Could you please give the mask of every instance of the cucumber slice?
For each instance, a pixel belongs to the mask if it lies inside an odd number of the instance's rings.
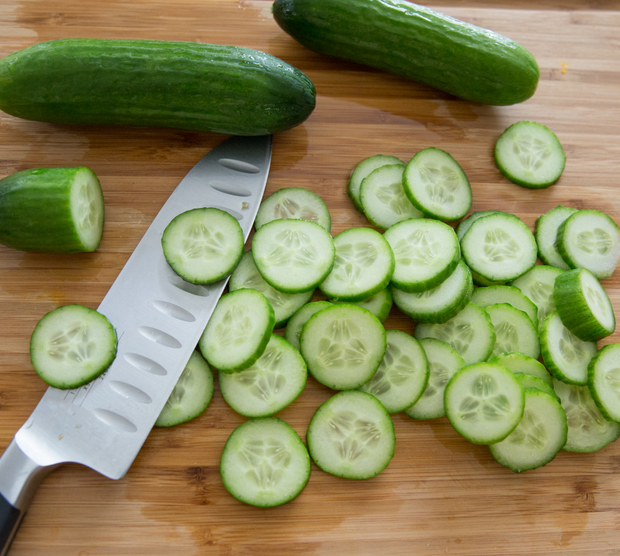
[[[537,307],[539,328],[546,317],[556,309],[553,295],[555,280],[563,272],[561,269],[545,265],[540,265],[534,267],[528,272],[511,283],[511,285],[516,287],[522,291]]]
[[[351,228],[341,232],[334,237],[335,255],[333,267],[331,271],[319,286],[321,290],[329,299],[348,301],[364,301],[387,287],[394,272],[395,262],[391,247],[382,234],[369,228]]]
[[[164,230],[161,241],[164,255],[171,268],[186,281],[196,284],[208,284],[221,280],[233,271],[242,256],[244,244],[243,232],[238,221],[228,213],[220,209],[208,207],[189,210],[175,217]]]
[[[510,126],[501,134],[496,143],[494,151],[495,162],[500,172],[513,183],[531,189],[539,189],[549,187],[559,179],[565,167],[566,159],[562,146],[557,137],[550,129],[543,125],[532,121],[520,121]]]
[[[352,303],[368,310],[382,322],[384,322],[389,316],[393,303],[393,298],[390,287],[388,287],[369,298],[365,300]]]
[[[502,366],[486,363],[479,363],[462,368],[451,378],[446,387],[444,397],[446,415],[455,430],[464,437],[475,444],[490,444],[499,442],[508,436],[517,426],[523,417],[525,402],[524,390],[514,374]]]
[[[593,399],[602,415],[608,420],[613,421],[620,422],[620,344],[610,344],[603,347],[590,362],[588,368],[588,387]]]
[[[273,417],[267,417],[258,419],[252,419],[240,425],[232,432],[225,445],[220,460],[220,471],[224,486],[231,495],[238,500],[250,505],[262,507],[273,507],[289,502],[298,496],[308,482],[311,471],[311,462],[307,449],[297,433],[283,420]]]
[[[348,391],[339,393],[330,398],[317,409],[310,421],[307,433],[307,444],[312,459],[320,469],[338,477],[350,479],[367,479],[375,476],[385,469],[393,457],[395,448],[395,430],[390,414],[374,396],[361,391]]]
[[[360,197],[360,192],[362,181],[374,170],[388,164],[393,165],[398,164],[404,167],[405,163],[397,157],[378,154],[367,158],[358,163],[352,172],[348,184],[348,194],[356,209],[364,215],[364,210],[361,204]]]
[[[557,232],[559,227],[566,219],[577,211],[576,209],[559,205],[537,218],[535,225],[535,236],[538,247],[538,251],[539,257],[544,264],[556,267],[565,270],[569,270],[570,268],[560,255],[557,248]]]
[[[484,308],[489,315],[494,327],[496,335],[496,339],[492,353],[494,355],[509,352],[519,352],[536,359],[540,356],[540,347],[537,328],[526,313],[518,309],[507,303],[492,304]]]
[[[72,167],[68,168],[38,168],[21,171],[0,180],[0,243],[6,246],[25,251],[61,253],[91,252],[96,250],[102,238],[104,222],[104,200],[100,183],[93,171],[85,167]]]
[[[209,364],[223,372],[237,372],[248,368],[262,355],[270,339],[274,327],[275,319],[274,312],[268,300],[258,291],[251,289],[240,289],[226,294],[221,297],[199,341],[199,349]]]
[[[427,291],[407,293],[392,287],[392,293],[394,302],[401,311],[418,323],[443,323],[454,317],[469,303],[473,290],[473,286],[471,274],[466,264],[461,260],[451,275],[438,286]]]
[[[398,413],[413,405],[420,397],[426,388],[429,376],[429,367],[425,352],[419,342],[407,333],[397,330],[386,330],[387,347],[384,357],[377,371],[370,380],[358,389],[376,397],[383,405],[389,413]]]
[[[450,344],[463,358],[466,364],[469,365],[487,360],[492,353],[496,337],[495,330],[487,311],[470,302],[466,305],[464,309],[451,319],[442,324],[418,324],[415,329],[414,334],[417,339],[432,337]]]
[[[326,204],[322,198],[312,191],[298,187],[281,188],[262,201],[255,219],[255,229],[257,230],[265,224],[277,219],[300,219],[314,222],[322,226],[329,233],[331,229],[331,216]]]
[[[39,376],[49,385],[61,389],[73,389],[88,383],[106,370],[115,358],[117,349],[117,338],[115,329],[104,315],[84,306],[73,304],[59,307],[49,312],[41,318],[35,327],[30,340],[30,354],[32,365]]]
[[[235,411],[243,416],[253,418],[270,416],[290,405],[302,392],[306,384],[307,372],[306,364],[298,350],[278,335],[272,334],[266,349],[252,366],[238,373],[219,373],[219,383],[222,396],[228,405]]]
[[[281,292],[272,287],[262,278],[255,265],[251,250],[244,253],[239,263],[231,275],[229,283],[229,289],[231,292],[239,289],[246,288],[257,290],[265,296],[274,310],[275,318],[274,329],[282,328],[296,311],[304,305],[309,302],[313,295],[314,290],[295,294],[289,294]]]
[[[598,341],[612,334],[615,330],[616,324],[613,307],[605,290],[593,274],[588,269],[575,269],[564,273],[556,278],[554,290],[554,301],[558,312],[564,325],[576,336],[583,341]]]
[[[289,320],[285,328],[284,337],[292,346],[299,350],[300,348],[300,337],[303,326],[312,315],[321,310],[332,305],[332,303],[325,301],[318,301],[305,304],[304,306],[297,310]]]
[[[335,250],[333,240],[327,231],[316,223],[302,220],[280,219],[267,223],[255,232],[252,241],[252,253],[256,267],[266,282],[276,289],[286,293],[298,293],[312,290],[318,286],[330,272],[334,264]]]
[[[498,354],[491,358],[488,362],[500,365],[505,367],[517,375],[523,374],[539,378],[550,386],[553,382],[551,376],[543,364],[538,360],[518,352],[507,352]]]
[[[524,389],[535,389],[544,392],[553,397],[559,401],[559,398],[553,389],[553,386],[549,384],[539,377],[527,374],[516,374],[516,378],[521,384]]]
[[[540,331],[540,342],[542,357],[547,368],[556,379],[570,384],[583,385],[587,384],[587,373],[588,365],[597,352],[597,346],[595,342],[586,342],[579,339],[564,326],[558,313],[553,311],[543,322]]]
[[[564,221],[558,229],[557,238],[557,244],[558,252],[570,268],[587,268],[599,279],[611,276],[618,265],[620,258],[620,229],[614,221],[606,214],[597,210],[579,210]]]
[[[171,427],[191,420],[201,415],[207,408],[212,398],[214,390],[214,381],[213,374],[208,364],[198,351],[194,351],[191,356],[159,416],[155,422],[155,426],[162,427]]]
[[[554,389],[559,398],[567,416],[568,428],[568,436],[564,451],[587,453],[598,451],[617,439],[620,435],[620,423],[609,421],[604,418],[594,401],[587,386],[571,385],[558,380],[554,380]]]
[[[372,171],[362,182],[360,190],[360,202],[364,213],[372,224],[384,230],[396,223],[411,218],[422,218],[425,214],[413,206],[403,190],[402,180],[404,168],[403,164],[394,164],[382,166]]]
[[[309,371],[317,381],[335,390],[357,389],[371,379],[377,370],[385,354],[387,346],[386,333],[380,321],[367,310],[352,304],[337,304],[320,311],[311,316],[302,329],[300,340],[301,353],[306,361]]]
[[[502,441],[489,446],[492,457],[499,463],[517,473],[542,467],[552,461],[565,445],[567,441],[568,428],[566,414],[556,396],[552,396],[542,391],[533,389],[525,389],[525,407],[523,417],[515,430]]]
[[[427,387],[417,402],[405,410],[406,414],[413,419],[433,419],[445,416],[444,394],[445,388],[449,381],[456,372],[465,366],[463,358],[448,344],[434,338],[422,338],[418,341],[426,353],[430,372]]]
[[[398,223],[389,228],[383,235],[391,246],[395,259],[395,267],[391,283],[397,288],[406,292],[418,292],[428,290],[437,286],[450,276],[456,267],[460,259],[460,248],[456,234],[452,228],[446,224],[437,220],[423,219],[410,219]]]
[[[461,246],[464,259],[473,272],[490,281],[511,281],[524,274],[534,266],[537,258],[537,247],[535,239],[528,227],[516,216],[506,213],[497,212],[482,217],[474,221],[461,240]]]
[[[471,215],[464,219],[457,225],[456,230],[457,236],[460,242],[462,238],[466,232],[476,220],[484,216],[498,212],[502,212],[495,210],[488,211],[477,211],[472,213]]]
[[[455,221],[465,216],[471,207],[472,201],[471,185],[461,167],[451,155],[441,149],[430,147],[417,152],[406,166],[403,177],[403,185],[405,193],[413,205],[425,214],[433,218],[445,221]]]
[[[526,313],[534,325],[538,330],[538,308],[521,290],[514,286],[500,285],[481,287],[476,288],[472,296],[471,301],[483,308],[498,303],[507,303],[511,305],[515,308]]]

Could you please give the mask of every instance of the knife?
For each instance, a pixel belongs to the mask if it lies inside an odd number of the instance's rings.
[[[265,189],[271,159],[272,135],[256,137],[232,137],[213,149],[193,167],[173,192],[152,223],[97,309],[108,318],[118,333],[118,350],[115,360],[105,373],[89,384],[73,390],[48,389],[26,422],[18,431],[0,458],[0,555],[6,554],[39,484],[50,471],[65,462],[81,463],[112,479],[122,479],[139,452],[191,355],[229,279],[205,286],[190,284],[179,277],[167,264],[161,248],[161,236],[168,223],[177,215],[192,208],[215,207],[227,211],[238,219],[247,240]]]

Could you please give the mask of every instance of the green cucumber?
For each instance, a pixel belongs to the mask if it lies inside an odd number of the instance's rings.
[[[69,167],[65,168],[36,168],[15,173],[0,180],[0,243],[9,247],[25,251],[63,253],[92,252],[98,247],[102,237],[104,222],[104,201],[101,185],[95,174],[87,167]]]
[[[288,129],[305,121],[315,107],[315,87],[305,74],[274,56],[252,49],[231,46],[173,41],[115,39],[62,39],[36,44],[7,56],[0,63],[0,109],[9,114],[30,120],[67,124],[129,125],[165,127],[241,135],[265,135]]]
[[[534,95],[539,79],[539,68],[532,54],[515,42],[495,32],[472,25],[404,0],[274,0],[273,16],[282,29],[303,45],[313,51],[338,57],[404,76],[434,87],[467,100],[494,105],[509,105],[524,101]]]

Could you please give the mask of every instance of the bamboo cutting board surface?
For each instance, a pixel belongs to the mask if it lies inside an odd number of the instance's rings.
[[[536,96],[521,105],[494,108],[465,102],[399,77],[311,53],[287,36],[273,21],[268,0],[106,0],[3,0],[0,4],[0,56],[43,40],[72,37],[168,39],[232,44],[264,50],[300,68],[314,81],[318,92],[316,110],[305,124],[276,136],[267,194],[286,186],[306,187],[322,195],[331,210],[334,234],[348,227],[369,225],[353,208],[345,193],[349,171],[363,158],[381,152],[407,160],[423,147],[434,146],[446,150],[459,161],[472,183],[475,210],[499,209],[515,213],[533,228],[536,217],[557,205],[602,209],[620,223],[620,3],[571,0],[510,1],[494,0],[429,2],[431,7],[506,35],[526,46],[538,59],[542,77]],[[219,476],[219,456],[229,433],[244,420],[227,407],[217,390],[207,413],[194,421],[170,430],[154,430],[125,478],[113,482],[77,464],[61,466],[43,482],[12,547],[11,555],[170,555],[400,554],[437,555],[620,554],[620,442],[591,455],[562,452],[545,468],[517,475],[494,462],[485,447],[470,444],[453,431],[446,419],[415,422],[401,413],[393,416],[397,436],[396,455],[387,469],[375,479],[361,482],[335,478],[314,467],[308,486],[293,503],[266,511],[243,505],[226,493]],[[24,121],[0,113],[0,176],[36,166],[90,166],[101,179],[106,202],[106,225],[102,243],[97,253],[67,256],[31,254],[0,247],[0,450],[5,448],[46,389],[31,367],[28,352],[30,334],[41,315],[61,304],[77,303],[96,308],[154,216],[186,172],[224,137],[214,134],[155,129],[71,127]],[[569,158],[562,180],[548,190],[530,191],[508,183],[493,166],[492,147],[501,130],[522,118],[542,122],[556,132]],[[314,410],[331,394],[311,378],[299,399],[279,414],[303,437]],[[620,319],[620,273],[604,282]],[[394,308],[385,326],[413,332],[414,324]],[[620,342],[620,331],[600,343]]]

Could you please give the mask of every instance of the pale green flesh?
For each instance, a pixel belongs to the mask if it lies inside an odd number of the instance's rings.
[[[560,398],[567,417],[568,425],[568,438],[564,450],[575,452],[593,452],[598,450],[617,439],[620,434],[620,423],[608,421],[602,416],[586,386],[570,385],[554,379],[554,390]]]
[[[615,320],[612,306],[604,289],[595,277],[591,274],[584,271],[581,275],[582,290],[584,295],[585,300],[591,312],[594,319],[605,329],[612,333],[615,327]]]
[[[311,316],[322,309],[331,306],[331,303],[327,301],[317,301],[306,304],[295,312],[295,313],[289,320],[285,329],[285,339],[294,347],[299,350],[300,348],[300,337],[303,326]]]
[[[97,178],[90,170],[85,169],[76,174],[70,193],[70,204],[72,217],[79,237],[87,251],[92,251],[98,246],[101,239],[104,222],[104,201],[100,184]]]
[[[524,389],[535,389],[546,393],[559,400],[552,386],[539,377],[527,374],[516,374],[515,376],[520,383]]]
[[[512,282],[511,285],[520,289],[538,308],[538,314],[539,326],[549,314],[555,310],[555,304],[553,298],[554,285],[556,277],[564,271],[560,269],[546,265],[540,265],[533,268],[525,274]]]
[[[280,189],[262,201],[256,217],[255,224],[256,230],[272,220],[281,219],[300,219],[314,222],[320,225],[329,232],[331,228],[331,216],[323,199],[315,193],[307,189],[294,187]]]
[[[536,359],[540,356],[540,348],[537,330],[528,315],[524,312],[507,303],[500,303],[487,306],[485,309],[489,315],[493,324],[496,334],[496,338],[492,353],[492,355],[498,355],[502,353],[513,352],[519,352]]]
[[[493,357],[489,362],[498,364],[505,367],[516,374],[524,374],[534,376],[540,378],[550,386],[552,383],[552,378],[545,366],[536,359],[517,352],[509,352],[505,353],[501,353]]]
[[[428,362],[424,351],[418,341],[405,332],[389,329],[386,333],[387,339],[387,348],[383,359],[378,369],[370,381],[360,387],[360,390],[375,396],[384,406],[389,413],[396,413],[402,411],[416,402],[424,391],[428,382],[429,372]]]
[[[157,420],[154,426],[168,427],[177,425],[188,421],[197,417],[205,411],[212,398],[214,390],[213,374],[207,363],[199,353],[194,351],[184,369]]]
[[[312,460],[324,471],[339,477],[354,479],[364,479],[376,476],[388,465],[394,454],[395,444],[395,431],[390,415],[375,397],[363,392],[355,391],[337,393],[317,409],[309,424],[307,435],[307,441]]]
[[[556,398],[546,393],[539,391],[525,390],[525,407],[522,419],[514,431],[501,442],[490,445],[490,452],[495,460],[516,472],[520,472],[537,468],[548,464],[566,444],[568,427],[566,415]]]
[[[591,361],[588,371],[588,387],[597,406],[603,415],[609,420],[620,422],[620,344],[609,344],[601,349],[595,358]]]
[[[467,231],[476,220],[484,216],[495,213],[500,211],[492,210],[490,211],[478,211],[474,212],[469,216],[463,220],[457,225],[456,230],[457,236],[460,242],[462,238]]]
[[[390,164],[400,164],[404,167],[404,162],[393,156],[379,155],[375,155],[365,159],[358,163],[351,174],[348,186],[348,193],[355,206],[359,211],[363,212],[360,200],[360,191],[362,181],[374,170],[380,167]]]
[[[516,428],[523,414],[524,404],[524,390],[513,374],[502,366],[486,363],[481,363],[463,368],[452,377],[445,390],[446,415],[457,432],[472,442],[479,444],[488,444],[498,442],[504,439]]]
[[[577,209],[561,206],[557,206],[545,214],[541,215],[536,221],[535,234],[540,257],[544,264],[549,265],[564,270],[569,270],[570,268],[567,263],[563,260],[557,249],[557,231],[561,224],[571,215],[578,211]]]
[[[275,316],[275,323],[274,328],[279,328],[285,325],[288,320],[297,310],[310,301],[314,291],[291,294],[280,292],[268,284],[262,277],[255,266],[251,251],[247,251],[242,257],[239,263],[230,278],[229,287],[230,291],[235,291],[242,288],[249,288],[260,292],[265,296],[274,310]]]
[[[220,373],[219,378],[219,384],[223,398],[235,411],[247,417],[265,417],[276,413],[294,401],[304,389],[307,373],[306,364],[298,351],[285,340],[278,336],[273,334],[261,357],[249,368],[238,373]]]
[[[230,436],[223,450],[220,465],[220,471],[225,488],[236,498],[245,503],[257,506],[268,507],[276,506],[291,501],[302,491],[309,479],[311,468],[309,455],[303,443],[295,431],[285,422],[276,418],[263,418],[250,420],[236,428]]]
[[[536,305],[520,290],[514,286],[500,285],[493,286],[479,287],[474,290],[471,301],[483,308],[498,303],[508,303],[517,309],[525,312],[538,330],[538,310]]]
[[[370,221],[379,228],[386,229],[398,222],[411,218],[421,218],[425,215],[411,204],[403,189],[402,180],[404,168],[402,164],[383,166],[372,171],[362,182],[360,190],[360,200],[363,211]]]
[[[392,293],[390,288],[385,288],[376,294],[365,300],[352,303],[368,310],[382,322],[386,320],[390,313],[393,303]]]
[[[405,414],[414,419],[424,419],[439,418],[445,416],[444,395],[445,388],[451,378],[457,371],[465,366],[463,359],[453,348],[446,343],[432,338],[423,338],[419,340],[426,354],[430,372],[427,386],[422,395],[415,404],[406,409]]]

